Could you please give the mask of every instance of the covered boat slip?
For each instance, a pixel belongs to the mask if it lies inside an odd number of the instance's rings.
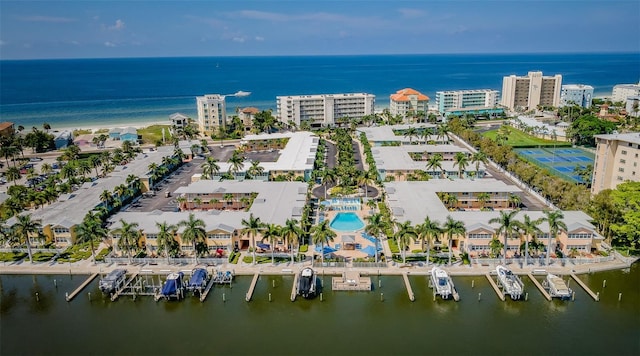
[[[173,299],[181,300],[184,296],[184,291],[185,287],[183,277],[184,279],[184,272],[175,272],[168,275],[162,288],[159,294],[155,295],[155,300],[157,301],[162,298],[164,298],[168,300]]]
[[[305,298],[309,299],[315,297],[316,293],[317,284],[317,280],[315,272],[310,268],[305,268],[300,272],[300,276],[296,279],[297,285],[297,294]]]

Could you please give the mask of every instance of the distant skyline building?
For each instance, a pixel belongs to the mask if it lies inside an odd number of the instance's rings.
[[[390,95],[390,111],[391,115],[398,115],[402,117],[406,117],[411,114],[415,115],[416,113],[421,112],[426,115],[430,98],[426,95],[419,92],[411,88],[406,88],[397,91],[396,93]]]
[[[612,98],[612,102],[625,102],[628,97],[640,95],[640,83],[636,84],[618,84],[613,87]]]
[[[209,94],[196,97],[198,120],[198,128],[199,132],[207,136],[213,133],[217,134],[217,130],[221,127],[226,128],[226,107],[225,96],[217,94]]]
[[[476,90],[460,90],[440,91],[436,92],[436,105],[440,114],[447,114],[456,111],[475,111],[473,112],[485,111],[496,108],[498,104],[498,91],[490,89],[478,89]]]
[[[561,93],[560,106],[564,106],[577,105],[584,108],[590,108],[591,106],[594,92],[594,88],[590,85],[576,84],[568,84],[566,85],[562,85]]]
[[[543,76],[542,71],[531,71],[525,76],[520,76],[512,75],[503,77],[502,98],[501,104],[506,107],[512,110],[529,110],[537,108],[538,105],[559,107],[560,103],[560,96],[562,80],[562,76],[558,74],[553,76]]]
[[[617,185],[626,181],[640,181],[640,132],[619,134],[595,135],[597,145],[594,165],[593,170],[591,193],[596,194],[601,191],[607,189],[615,189]]]
[[[277,103],[276,118],[281,122],[285,124],[292,122],[298,127],[304,122],[309,123],[310,127],[317,127],[330,126],[336,124],[336,121],[343,118],[352,119],[374,114],[375,95],[366,93],[345,93],[341,94],[327,94],[284,96],[276,96]]]

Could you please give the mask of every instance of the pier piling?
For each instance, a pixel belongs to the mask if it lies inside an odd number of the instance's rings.
[[[478,293],[478,301],[481,301],[481,293]]]
[[[384,300],[384,293],[380,293],[380,299],[382,303]]]
[[[622,298],[622,293],[619,293],[618,300],[620,302]]]

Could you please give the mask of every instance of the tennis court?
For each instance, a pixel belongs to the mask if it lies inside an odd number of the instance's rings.
[[[548,169],[552,173],[575,182],[582,182],[581,177],[573,173],[576,166],[585,167],[590,164],[593,165],[594,161],[594,155],[586,150],[575,148],[554,148],[546,147],[544,148],[537,148],[515,149],[516,152],[524,158],[540,166]]]

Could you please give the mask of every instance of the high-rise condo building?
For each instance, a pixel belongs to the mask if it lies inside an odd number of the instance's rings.
[[[524,76],[520,76],[511,75],[503,78],[502,99],[501,104],[506,107],[512,110],[528,110],[537,108],[538,105],[559,107],[560,101],[560,96],[562,79],[562,75],[548,76],[543,76],[542,72],[538,71],[533,71]]]
[[[278,120],[285,124],[293,123],[298,127],[304,122],[309,123],[310,127],[314,127],[331,126],[341,119],[349,119],[360,118],[374,113],[375,95],[364,93],[346,93],[344,94],[328,94],[285,96],[276,96],[277,104],[276,116]]]
[[[613,87],[612,98],[612,102],[625,102],[628,97],[640,95],[640,83],[636,84],[618,84]]]
[[[440,114],[446,114],[455,111],[463,111],[466,109],[472,109],[476,111],[491,109],[496,107],[498,103],[498,91],[489,89],[479,89],[477,90],[462,90],[440,91],[436,92],[436,105]]]
[[[404,117],[421,112],[426,114],[428,110],[429,97],[411,88],[404,88],[406,89],[399,90],[394,94],[390,95],[390,111],[391,115],[397,115]]]
[[[596,194],[601,191],[607,189],[614,189],[617,185],[626,181],[640,181],[640,132],[633,132],[635,133],[595,135],[597,146],[592,180],[591,193]]]
[[[198,128],[200,133],[208,136],[212,133],[216,133],[220,127],[225,128],[226,126],[226,109],[225,96],[217,94],[208,94],[208,95],[196,97],[198,120]]]
[[[577,105],[584,108],[590,108],[592,102],[594,90],[592,86],[588,85],[576,84],[570,84],[566,85],[562,85],[561,94],[561,101],[560,106],[566,106]]]

